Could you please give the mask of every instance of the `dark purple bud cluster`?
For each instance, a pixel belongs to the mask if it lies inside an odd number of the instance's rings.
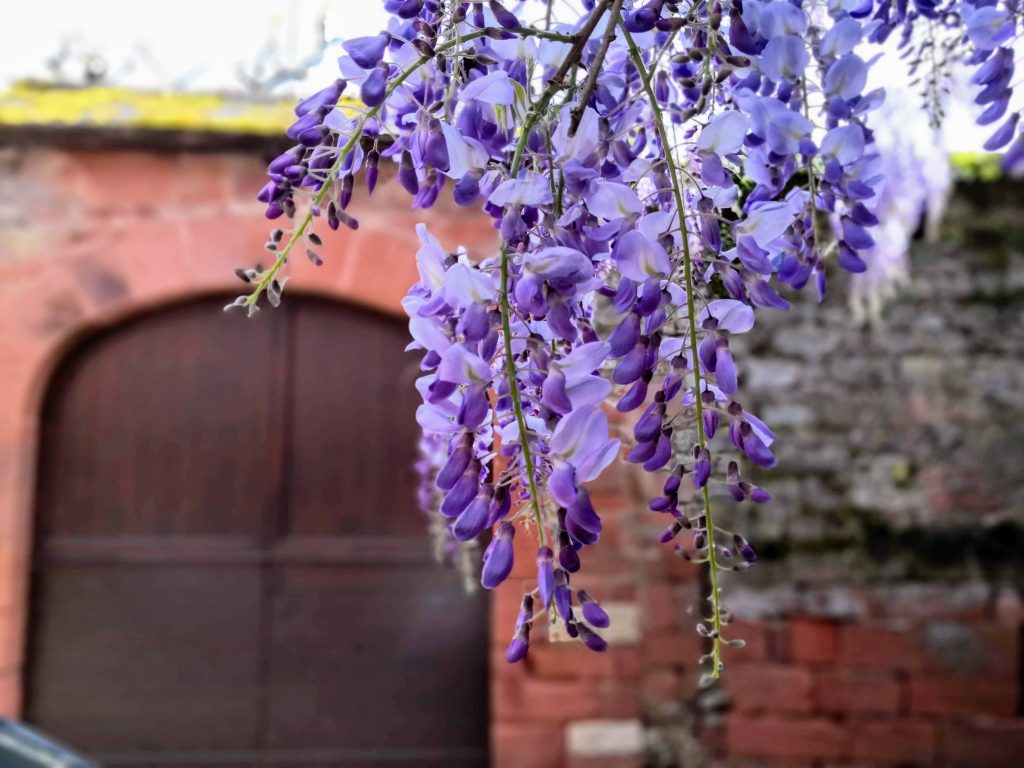
[[[325,123],[327,116],[336,106],[346,88],[346,81],[341,78],[312,96],[301,101],[295,108],[297,119],[286,132],[287,137],[299,143],[276,158],[267,166],[270,179],[257,196],[259,200],[267,205],[266,216],[271,220],[284,215],[292,218],[296,213],[294,197],[296,189],[306,188],[317,192],[327,181],[327,173],[337,158],[336,140]]]

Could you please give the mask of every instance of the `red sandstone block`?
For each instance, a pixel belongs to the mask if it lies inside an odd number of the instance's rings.
[[[259,191],[267,181],[266,170],[266,164],[255,157],[239,154],[225,158],[227,173],[228,193],[231,200],[256,206],[256,210],[262,214],[263,205],[256,201],[254,190]]]
[[[660,515],[655,518],[644,506],[640,513],[646,515],[643,533],[643,542],[648,548],[646,559],[652,562],[658,562],[672,581],[693,584],[695,589],[706,590],[706,564],[696,563],[689,559],[693,554],[693,531],[682,531],[674,540],[662,545],[659,540],[662,535],[668,533],[670,528],[674,529],[674,519],[669,515]]]
[[[578,642],[562,643],[537,642],[533,644],[523,664],[530,673],[539,677],[561,679],[600,679],[635,680],[640,676],[641,660],[639,650],[635,647],[613,647],[602,653],[591,652]]]
[[[972,675],[982,675],[986,677],[1020,677],[1021,641],[1020,628],[1016,625],[1009,625],[993,622],[967,624],[970,634],[966,641],[969,668]],[[949,668],[949,660],[945,660],[944,667]]]
[[[197,154],[181,154],[178,159],[176,196],[179,204],[184,207],[207,207],[214,206],[223,207],[227,202],[231,193],[231,165],[233,158],[223,155]],[[259,190],[266,181],[250,188],[248,197],[255,211],[259,211],[262,207],[251,190]]]
[[[601,535],[601,546],[587,548],[580,554],[587,574],[608,573],[634,573],[637,566],[636,555],[632,552],[628,540],[631,535],[620,531],[606,529]],[[605,596],[594,594],[595,598],[601,600]]]
[[[26,581],[28,577],[31,556],[23,542],[18,541],[0,542],[0,610],[8,612],[13,616],[23,615],[27,594]],[[0,482],[0,489],[7,491],[12,485]],[[0,504],[0,512],[5,513],[9,512],[10,508]],[[4,521],[10,525],[12,521]]]
[[[54,180],[54,188],[62,191],[62,196],[74,203],[94,211],[123,210],[127,209],[142,212],[154,212],[176,203],[177,187],[180,172],[177,154],[158,155],[153,153],[124,151],[124,152],[75,153],[73,166],[61,181]]]
[[[694,631],[684,630],[680,632],[660,633],[647,636],[644,640],[644,658],[647,664],[654,666],[665,665],[679,666],[683,667],[696,665],[701,655],[705,653],[702,638]]]
[[[21,677],[18,672],[0,672],[0,717],[16,718],[21,714],[22,700],[22,692]]]
[[[591,493],[591,499],[596,509],[602,517],[602,521],[621,527],[626,524],[632,525],[638,521],[636,515],[640,505],[635,497],[626,491],[621,492],[601,493]]]
[[[645,764],[643,756],[638,756],[626,757],[618,756],[616,757],[570,757],[566,764],[566,768],[644,768]]]
[[[224,239],[200,242],[189,235],[193,225],[186,221],[158,220],[132,223],[110,228],[111,246],[89,261],[90,270],[102,275],[102,280],[92,278],[91,283],[107,285],[105,290],[91,297],[96,305],[138,306],[167,298],[169,286],[184,287],[193,292],[197,281],[205,284],[216,265],[205,265],[198,261],[212,249],[226,249]],[[217,278],[221,285],[241,285],[231,274]],[[221,222],[222,231],[226,226],[231,242],[242,236],[230,231],[230,225]]]
[[[633,494],[630,480],[626,466],[621,462],[614,462],[608,466],[596,480],[592,481],[586,485],[592,496],[601,496],[610,495],[620,497],[629,497]]]
[[[902,630],[875,624],[849,625],[840,632],[840,663],[846,666],[869,667],[877,669],[896,669],[914,672],[927,671],[935,675],[961,674],[984,678],[1017,677],[1020,667],[1020,639],[1016,628],[993,622],[935,622],[926,626],[912,625]]]
[[[1024,761],[1024,718],[1004,719],[979,717],[964,721],[953,721],[944,725],[940,731],[939,757],[941,765],[951,768],[1018,768]]]
[[[677,631],[682,627],[691,623],[686,612],[689,607],[697,604],[697,598],[690,584],[682,585],[665,581],[649,585],[643,590],[642,597],[644,607],[643,612],[645,629],[649,632]]]
[[[190,275],[195,282],[208,287],[226,287],[237,293],[242,293],[245,286],[234,278],[233,269],[243,266],[248,267],[260,261],[266,267],[272,262],[272,256],[262,249],[272,225],[265,218],[230,214],[218,210],[209,213],[193,214],[184,222],[188,252],[182,255]],[[298,276],[295,268],[306,269],[302,262],[293,259],[290,281]],[[313,279],[321,281],[325,280],[326,274],[321,270]],[[332,264],[327,267],[328,272],[337,269],[340,265]],[[158,278],[162,270],[153,269]],[[154,260],[148,262],[151,266],[158,263]]]
[[[671,669],[657,669],[645,673],[641,682],[642,695],[645,699],[660,702],[675,702],[681,700],[683,693],[682,675]]]
[[[655,553],[651,559],[658,562],[658,567],[664,570],[665,574],[673,581],[686,582],[697,582],[700,576],[700,571],[698,566],[681,558],[670,545],[658,545]],[[667,525],[667,523],[663,526],[650,526],[648,541],[654,542]]]
[[[633,496],[641,501],[645,510],[650,500],[662,494],[668,472],[662,471],[651,473],[645,472],[639,464],[624,464],[624,470],[630,475]],[[686,495],[687,491],[683,490],[679,493],[683,499],[688,498]],[[632,427],[627,432],[632,434]],[[635,413],[642,413],[641,409]]]
[[[526,531],[521,525],[517,524],[513,545],[514,559],[511,573],[512,577],[522,577],[532,580],[536,578],[537,568],[536,557],[537,559],[538,542],[536,536],[536,529],[533,525]]]
[[[827,713],[894,714],[899,710],[901,698],[901,684],[894,674],[870,670],[832,669],[821,671],[816,678],[816,694],[815,699],[818,707]]]
[[[25,634],[25,612],[14,608],[0,609],[0,672],[8,672],[17,670],[21,666],[23,659],[23,641]],[[23,564],[27,567],[27,561]]]
[[[577,588],[583,588],[602,603],[613,602],[627,602],[634,603],[638,601],[635,574],[629,573],[598,571],[589,568],[589,559],[583,571],[573,578],[572,585]]]
[[[920,633],[903,632],[876,625],[866,624],[852,624],[841,628],[839,640],[839,660],[842,665],[883,669],[919,670],[927,666],[927,657],[919,641]]]
[[[838,627],[835,622],[801,618],[790,621],[788,625],[789,656],[792,661],[799,663],[827,663],[835,661],[838,657],[839,637]]]
[[[499,721],[492,726],[492,742],[491,749],[494,768],[561,768],[564,764],[564,740],[561,725],[515,723]]]
[[[1019,695],[1019,688],[1016,680],[1007,678],[987,679],[965,675],[956,677],[944,677],[930,676],[911,679],[911,710],[912,714],[937,715],[1010,715],[1015,714]]]
[[[813,677],[809,670],[801,666],[766,663],[750,663],[728,668],[724,676],[725,687],[730,696],[733,709],[739,712],[774,712],[804,714],[812,712]]]
[[[848,735],[842,726],[825,719],[788,719],[777,717],[752,717],[733,713],[728,717],[726,735],[727,752],[732,756],[790,760],[841,759],[848,753]]]
[[[554,680],[531,677],[511,678],[498,677],[491,686],[492,715],[499,720],[562,723],[574,720],[599,719],[625,719],[637,717],[640,709],[638,689],[635,683],[627,682],[587,680]]]
[[[635,519],[629,506],[629,500],[625,497],[593,496],[592,501],[602,520],[603,528],[601,536],[602,546],[608,540],[615,542],[615,546],[621,546],[628,545],[634,535],[632,529],[635,524]]]
[[[522,679],[533,674],[523,661],[511,664],[506,661],[506,645],[500,645],[492,643],[489,655],[490,673],[492,679]]]
[[[770,656],[769,650],[770,638],[775,632],[774,628],[761,621],[734,621],[725,628],[723,635],[729,639],[743,639],[747,645],[742,649],[726,649],[726,658],[729,665],[761,661],[767,660]]]
[[[369,229],[346,233],[347,237],[343,239],[344,251],[331,256],[344,261],[346,268],[340,287],[350,295],[357,296],[368,305],[389,308],[398,306],[409,287],[418,280],[413,257],[418,245],[415,237],[406,235],[412,231],[411,221],[408,228],[402,222],[386,230],[374,231]],[[360,252],[374,254],[372,259],[354,257]]]
[[[855,760],[861,760],[873,765],[929,766],[933,764],[936,750],[936,726],[928,722],[913,720],[888,720],[887,721],[856,723],[850,724],[850,755]]]

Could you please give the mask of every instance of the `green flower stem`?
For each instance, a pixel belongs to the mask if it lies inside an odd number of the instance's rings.
[[[513,30],[509,30],[514,34],[518,34],[525,37],[535,37],[565,43],[574,43],[577,38],[573,35],[549,31],[540,29],[533,27],[523,26]]]
[[[510,177],[514,178],[520,170],[523,155],[530,131],[545,113],[554,95],[565,86],[565,79],[572,67],[578,64],[586,44],[590,39],[600,19],[609,8],[609,1],[605,0],[594,9],[577,34],[572,36],[573,44],[559,68],[549,81],[548,86],[531,108],[527,115],[523,128],[516,145],[510,169]]]
[[[501,262],[501,288],[499,301],[503,336],[506,373],[519,435],[519,439],[530,495],[530,502],[537,529],[538,544],[544,547],[546,540],[539,503],[533,459],[528,440],[528,430],[522,405],[522,401],[512,349],[511,308],[508,293],[510,259],[507,248],[503,248]]]
[[[578,128],[590,97],[595,87],[601,70],[601,66],[592,66],[589,70],[579,95],[576,106],[572,111],[568,134],[570,138],[574,136]],[[615,29],[621,17],[621,9],[623,0],[613,0],[606,30],[600,42],[594,57],[594,62],[603,62],[614,35]]]
[[[808,157],[806,170],[807,170],[810,195],[809,200],[811,219],[813,243],[812,248],[812,253],[818,253],[819,240],[818,235],[819,230],[818,223],[818,213],[816,205],[817,187],[813,166],[813,157]],[[801,81],[804,114],[810,123],[808,97],[807,80],[805,76]]]
[[[630,56],[639,73],[650,103],[670,174],[682,236],[685,287],[686,291],[688,334],[692,359],[698,444],[701,449],[706,447],[707,441],[703,421],[703,405],[701,397],[701,377],[699,366],[692,258],[689,245],[686,223],[687,214],[685,200],[679,181],[677,166],[673,155],[664,117],[656,97],[649,72],[644,64],[641,54],[629,32],[621,27],[629,48]],[[719,597],[717,552],[715,546],[715,527],[712,516],[709,486],[706,482],[702,490],[706,526],[712,609],[712,679],[717,679],[720,675],[722,636],[722,616]]]

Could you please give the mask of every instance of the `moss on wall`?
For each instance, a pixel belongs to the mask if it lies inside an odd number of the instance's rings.
[[[286,99],[262,99],[226,94],[141,91],[107,86],[78,88],[54,87],[22,81],[0,95],[0,126],[78,126],[94,128],[123,128],[205,132],[277,136],[293,121],[294,100]]]

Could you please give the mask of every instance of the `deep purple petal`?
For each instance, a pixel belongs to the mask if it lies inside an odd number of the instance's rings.
[[[387,46],[390,41],[390,35],[383,33],[373,36],[356,38],[344,42],[342,46],[356,64],[362,68],[368,70],[377,66],[382,60]]]
[[[476,538],[488,525],[490,514],[490,496],[480,494],[459,515],[452,527],[452,533],[458,541],[469,541]]]
[[[515,533],[514,527],[510,523],[504,522],[499,525],[499,530],[485,552],[481,578],[482,586],[486,589],[494,589],[506,579],[511,571],[513,564],[513,548],[512,544]]]

